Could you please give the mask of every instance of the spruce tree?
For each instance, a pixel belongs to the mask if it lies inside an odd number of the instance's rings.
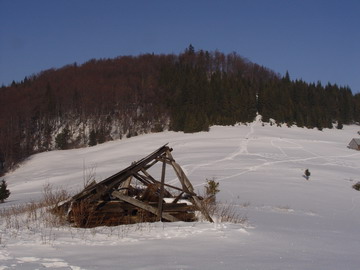
[[[6,199],[10,196],[10,192],[7,188],[7,182],[6,184],[5,180],[2,180],[0,187],[0,202],[3,203],[5,199]]]
[[[91,130],[89,137],[89,146],[95,146],[97,143],[97,138],[95,130]]]
[[[56,146],[57,148],[62,150],[67,149],[68,145],[68,141],[70,138],[70,129],[69,131],[68,127],[65,127],[62,132],[57,135],[55,139]]]

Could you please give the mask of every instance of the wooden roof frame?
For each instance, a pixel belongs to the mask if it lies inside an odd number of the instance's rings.
[[[128,167],[98,183],[94,183],[89,186],[66,202],[68,211],[73,203],[78,203],[82,201],[95,201],[105,196],[113,197],[149,212],[157,216],[159,221],[163,220],[175,222],[180,220],[170,214],[163,211],[163,199],[167,192],[165,187],[175,189],[181,193],[177,196],[172,203],[177,203],[182,195],[185,194],[192,198],[195,208],[200,211],[208,222],[213,222],[213,221],[203,204],[202,199],[195,193],[192,185],[181,167],[174,159],[171,153],[173,149],[165,145],[156,150],[152,153],[138,161],[133,163]],[[155,185],[159,187],[160,192],[159,197],[158,208],[154,207],[147,203],[127,195],[127,189],[133,179],[136,179],[146,186]],[[181,185],[181,188],[165,183],[165,176],[166,166],[171,166],[173,169]],[[147,170],[159,162],[162,162],[161,177],[160,181],[151,176]]]

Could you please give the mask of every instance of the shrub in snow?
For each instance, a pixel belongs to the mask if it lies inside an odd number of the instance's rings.
[[[7,182],[6,184],[5,180],[2,180],[0,187],[0,202],[3,203],[5,199],[6,199],[10,196],[10,192],[7,188]]]
[[[360,182],[358,182],[352,186],[354,189],[360,191]]]
[[[210,203],[215,203],[216,199],[216,194],[220,191],[219,188],[219,182],[217,182],[213,179],[209,180],[207,178],[207,183],[205,187],[206,200]]]
[[[341,121],[338,121],[336,128],[339,129],[343,129],[343,125]]]
[[[304,173],[306,179],[308,180],[311,174],[309,170],[307,168]]]

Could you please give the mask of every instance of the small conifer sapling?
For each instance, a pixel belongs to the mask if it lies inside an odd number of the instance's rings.
[[[10,192],[7,188],[7,184],[4,179],[3,181],[2,179],[0,187],[0,202],[3,203],[5,199],[6,199],[10,196]]]
[[[205,190],[206,196],[209,202],[211,203],[215,203],[216,199],[216,194],[220,191],[219,188],[219,182],[217,182],[213,179],[209,180],[207,180],[207,185],[205,186]]]

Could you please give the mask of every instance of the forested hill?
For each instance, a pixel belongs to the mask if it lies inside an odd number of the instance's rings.
[[[129,137],[142,133],[161,131],[166,128],[177,131],[192,132],[207,130],[210,125],[230,125],[240,122],[251,122],[258,112],[265,122],[272,118],[279,122],[314,128],[332,128],[334,122],[345,124],[360,122],[360,94],[353,95],[349,88],[329,84],[324,86],[319,83],[307,83],[301,80],[291,80],[288,74],[283,77],[266,68],[250,62],[235,53],[225,55],[220,52],[195,51],[190,45],[184,52],[178,55],[161,55],[147,54],[134,57],[124,56],[113,59],[91,60],[81,65],[74,64],[58,69],[47,70],[6,87],[0,88],[0,165],[4,164],[7,170],[33,153],[59,148],[63,149],[93,145],[125,136]]]

